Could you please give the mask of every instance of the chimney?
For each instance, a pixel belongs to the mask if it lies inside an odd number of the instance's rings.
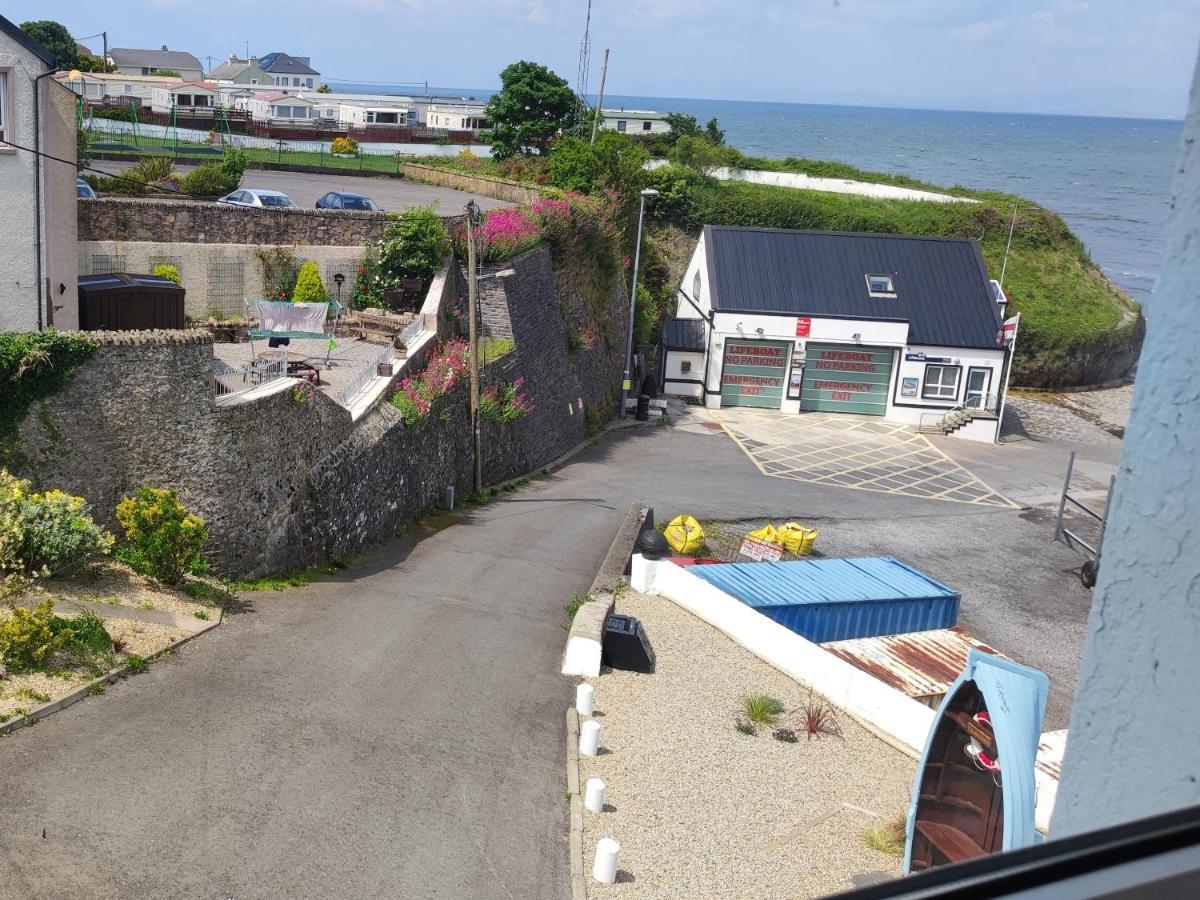
[[[161,50],[163,51],[167,51],[168,50],[168,46],[164,44],[164,45],[161,46]]]

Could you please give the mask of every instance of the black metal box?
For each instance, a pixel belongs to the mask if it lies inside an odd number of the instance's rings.
[[[637,618],[630,616],[613,613],[607,617],[602,643],[602,664],[612,668],[649,674],[653,673],[655,665],[655,655],[643,628]]]

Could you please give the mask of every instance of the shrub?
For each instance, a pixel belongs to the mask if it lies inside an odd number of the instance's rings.
[[[85,610],[74,619],[66,619],[55,616],[50,625],[56,635],[61,635],[62,645],[73,648],[87,654],[104,653],[113,650],[113,641],[109,635],[102,619],[93,612]]]
[[[52,490],[41,493],[32,491],[28,481],[18,480],[4,470],[0,470],[0,544],[0,569],[31,575],[61,575],[79,571],[95,556],[107,553],[111,548],[114,538],[91,519],[89,506],[83,498]]]
[[[834,710],[827,702],[818,699],[810,693],[808,700],[800,710],[800,722],[801,726],[807,734],[809,739],[823,735],[842,736],[841,728]]]
[[[357,141],[353,137],[345,136],[333,139],[331,146],[331,153],[338,155],[356,155],[359,151],[359,146]]]
[[[507,208],[488,211],[475,233],[481,261],[492,262],[507,259],[533,248],[541,241],[541,235],[538,221],[528,210],[521,208]]]
[[[318,303],[327,302],[328,296],[320,276],[316,263],[311,260],[307,260],[301,266],[297,276],[291,299],[296,303]]]
[[[752,694],[742,697],[741,708],[742,715],[746,721],[754,725],[771,725],[783,710],[782,704],[776,698],[763,694]]]
[[[449,392],[469,370],[469,347],[466,341],[454,340],[441,345],[435,349],[425,369],[419,374],[407,377],[401,381],[391,399],[391,403],[399,410],[406,425],[416,424],[428,414],[434,401]]]
[[[233,178],[224,171],[221,164],[208,162],[202,164],[182,178],[179,185],[179,190],[188,195],[208,198],[217,197],[235,190],[241,178]]]
[[[522,418],[533,409],[532,399],[525,393],[521,391],[524,383],[524,378],[518,378],[512,384],[503,386],[491,386],[483,391],[479,400],[479,414],[483,419],[501,424],[508,424]]]
[[[443,221],[429,208],[416,208],[394,216],[385,229],[383,239],[379,247],[377,263],[378,281],[382,289],[394,289],[404,277],[428,279],[436,273],[449,249],[449,240]]]
[[[229,184],[227,191],[235,190],[239,185],[250,158],[244,149],[230,146],[225,149],[222,161],[218,165],[228,180]]]
[[[123,174],[127,177],[150,185],[169,183],[174,175],[174,161],[168,156],[152,155],[140,159]]]
[[[153,267],[152,272],[153,275],[173,281],[176,285],[181,285],[181,278],[178,270],[176,266],[169,264],[160,264]]]
[[[177,584],[186,572],[195,571],[202,566],[201,553],[207,538],[207,530],[203,520],[187,511],[172,489],[140,488],[134,497],[124,499],[117,505],[116,515],[125,532],[126,543],[119,553],[120,557],[138,572],[149,575],[166,584]]]
[[[67,642],[67,636],[60,630],[56,633],[55,621],[57,617],[53,613],[53,600],[47,598],[32,609],[14,606],[0,622],[0,656],[8,668],[15,672],[37,671],[47,668],[53,663],[55,653]]]
[[[894,816],[879,826],[871,826],[864,830],[863,838],[867,846],[880,852],[896,856],[903,856],[907,838],[907,825],[905,816],[901,813]]]

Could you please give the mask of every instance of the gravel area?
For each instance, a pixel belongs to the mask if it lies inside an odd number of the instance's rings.
[[[56,599],[57,608],[69,610],[71,601],[83,600],[115,606],[126,606],[164,611],[190,617],[200,610],[212,609],[191,599],[181,591],[162,585],[150,578],[137,574],[121,563],[110,559],[93,566],[91,571],[70,579],[53,579],[39,583],[40,590]]]
[[[0,679],[0,722],[25,714],[46,703],[55,701],[95,678],[100,672],[84,666],[69,666],[56,671],[52,674],[38,672],[21,674],[9,673],[7,677]],[[97,657],[96,664],[100,670],[108,671],[123,664],[125,656],[131,654],[146,657],[173,644],[189,634],[187,630],[128,619],[105,619],[105,627],[109,635],[124,642],[123,651],[109,658]],[[73,612],[68,608],[58,608],[58,612],[68,619]]]
[[[606,670],[594,681],[596,718],[602,725],[600,757],[580,760],[580,791],[591,776],[606,783],[606,813],[584,813],[584,866],[589,896],[653,898],[767,898],[822,895],[901,875],[901,860],[866,847],[861,833],[906,809],[917,763],[842,714],[838,718],[844,737],[824,736],[791,744],[776,741],[766,729],[747,737],[733,728],[744,694],[769,693],[791,711],[807,701],[808,691],[713,628],[665,599],[625,591],[616,608],[641,619],[657,656],[655,675]],[[618,884],[603,887],[590,879],[596,844],[601,837],[613,837],[621,843]],[[791,726],[785,713],[779,724]]]

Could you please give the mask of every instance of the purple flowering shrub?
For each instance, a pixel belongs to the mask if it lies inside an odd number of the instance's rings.
[[[413,425],[428,415],[434,401],[449,392],[469,371],[469,344],[462,340],[452,340],[438,346],[433,352],[426,367],[422,372],[408,376],[398,382],[390,402],[401,412],[405,425]]]

